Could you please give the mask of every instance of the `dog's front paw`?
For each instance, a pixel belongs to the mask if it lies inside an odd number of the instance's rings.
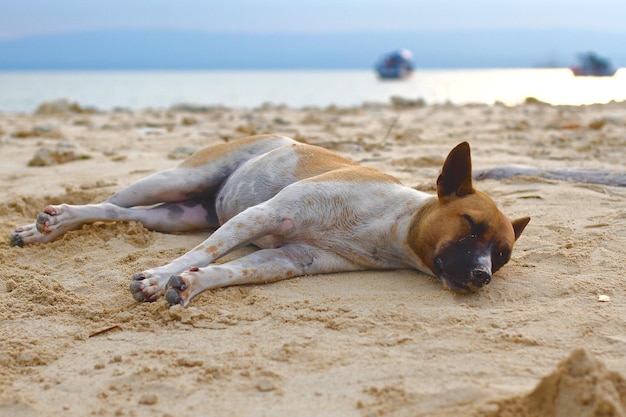
[[[191,298],[190,293],[190,285],[184,278],[179,275],[177,276],[170,276],[167,286],[167,290],[165,296],[170,306],[179,304],[185,306],[188,304]]]
[[[154,275],[148,272],[142,272],[133,275],[131,283],[129,288],[134,299],[139,302],[150,302],[154,301],[164,294],[164,287]]]

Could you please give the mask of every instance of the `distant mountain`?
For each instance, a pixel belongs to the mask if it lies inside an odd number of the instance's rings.
[[[559,30],[501,30],[418,31],[389,33],[362,32],[327,34],[257,34],[167,31],[101,31],[32,37],[0,41],[0,70],[96,70],[129,69],[134,70],[157,69],[169,70],[196,69],[369,69],[384,52],[399,48],[410,48],[414,53],[418,68],[517,68],[537,66],[546,63],[568,66],[574,60],[576,53],[592,50],[611,59],[615,66],[626,66],[626,33],[609,33],[593,31]]]

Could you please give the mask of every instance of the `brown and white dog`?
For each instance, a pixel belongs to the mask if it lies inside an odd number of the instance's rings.
[[[153,231],[176,232],[217,227],[208,239],[169,264],[135,274],[129,287],[136,301],[152,301],[165,294],[169,303],[187,305],[194,296],[205,290],[232,285],[263,283],[304,275],[358,270],[411,268],[436,276],[446,287],[459,292],[475,290],[489,283],[493,274],[509,261],[513,246],[530,219],[526,217],[510,222],[489,197],[472,187],[470,145],[462,142],[449,153],[437,182],[437,197],[403,185],[394,177],[356,163],[320,147],[300,143],[284,136],[265,135],[246,138],[201,149],[176,168],[156,173],[120,191],[101,204],[47,206],[32,225],[18,228],[11,237],[12,244],[19,246],[50,241],[84,224],[99,221],[137,221]],[[262,249],[220,265],[214,262],[233,250],[252,243]]]

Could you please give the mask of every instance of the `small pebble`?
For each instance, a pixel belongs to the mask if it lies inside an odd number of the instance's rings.
[[[10,279],[8,279],[5,283],[5,290],[8,292],[12,292],[17,286],[16,282],[14,280]]]
[[[154,394],[145,394],[141,396],[139,400],[139,404],[146,405],[153,405],[157,403],[157,396]]]
[[[257,385],[257,389],[262,392],[268,392],[273,390],[276,388],[274,383],[271,380],[264,378],[258,381]]]

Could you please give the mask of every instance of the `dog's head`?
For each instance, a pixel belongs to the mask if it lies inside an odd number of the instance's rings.
[[[447,157],[437,182],[437,200],[425,206],[414,218],[409,237],[409,242],[413,250],[444,285],[457,292],[473,291],[489,283],[493,274],[509,261],[514,244],[530,220],[526,217],[511,221],[500,211],[492,199],[483,193],[474,189],[472,182],[470,147],[466,141],[455,147]]]

